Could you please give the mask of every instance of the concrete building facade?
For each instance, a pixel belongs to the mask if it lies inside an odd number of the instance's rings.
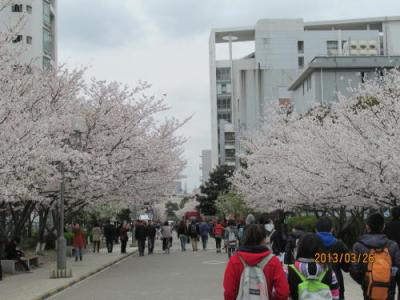
[[[14,0],[0,11],[0,32],[6,32],[18,28],[15,36],[12,42],[17,49],[22,52],[21,59],[21,63],[31,65],[42,68],[50,68],[56,64],[57,60],[57,0]]]
[[[244,131],[253,130],[259,127],[266,107],[274,105],[301,107],[303,104],[295,104],[298,100],[294,98],[293,93],[289,88],[316,57],[334,57],[393,56],[400,55],[400,22],[400,17],[385,17],[379,18],[317,22],[305,22],[301,19],[266,19],[260,20],[253,26],[236,28],[212,29],[209,42],[210,62],[210,89],[212,134],[212,165],[224,164],[237,166],[240,149],[239,137]],[[249,42],[254,44],[254,52],[240,59],[233,59],[232,50],[237,42]],[[223,43],[229,44],[229,54],[226,60],[216,60],[216,46]]]

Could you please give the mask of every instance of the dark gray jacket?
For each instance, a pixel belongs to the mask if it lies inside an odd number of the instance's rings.
[[[365,234],[360,237],[353,247],[353,253],[367,253],[371,249],[381,249],[387,247],[391,256],[392,260],[392,266],[400,268],[400,252],[399,247],[396,242],[388,239],[385,234]],[[357,263],[351,264],[350,269],[350,274],[353,279],[361,285],[363,285],[366,271],[367,269],[367,264]]]

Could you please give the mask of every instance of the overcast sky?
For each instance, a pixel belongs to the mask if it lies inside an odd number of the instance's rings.
[[[211,28],[252,25],[260,18],[302,18],[306,21],[400,15],[400,0],[394,0],[249,0],[60,0],[59,5],[59,61],[73,67],[79,65],[89,66],[89,75],[100,79],[117,80],[134,86],[139,79],[151,82],[156,93],[168,95],[168,103],[172,107],[171,114],[181,119],[193,115],[192,120],[180,132],[189,138],[186,148],[185,157],[189,162],[185,173],[189,191],[199,184],[200,171],[199,169],[201,149],[209,149],[211,144],[210,129],[210,118],[208,60],[208,36]]]

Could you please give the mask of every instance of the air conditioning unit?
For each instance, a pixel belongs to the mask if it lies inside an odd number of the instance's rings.
[[[359,43],[359,54],[362,55],[367,55],[368,53],[368,42],[363,40],[360,40]]]
[[[350,55],[359,55],[359,44],[357,40],[351,40],[350,43]]]
[[[377,45],[377,41],[375,40],[369,40],[368,45],[368,55],[378,55],[378,50],[379,52]]]

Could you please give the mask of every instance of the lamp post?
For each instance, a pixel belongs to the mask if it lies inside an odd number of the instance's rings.
[[[59,217],[57,245],[57,269],[52,271],[50,275],[51,278],[65,278],[72,277],[72,270],[67,270],[66,257],[66,241],[64,235],[64,218],[65,178],[65,173],[64,164],[60,161],[60,172],[61,174],[60,191],[58,199],[58,213]],[[75,118],[72,125],[74,138],[74,142],[70,139],[71,148],[76,147],[81,148],[81,134],[84,132],[85,120],[81,118]]]

